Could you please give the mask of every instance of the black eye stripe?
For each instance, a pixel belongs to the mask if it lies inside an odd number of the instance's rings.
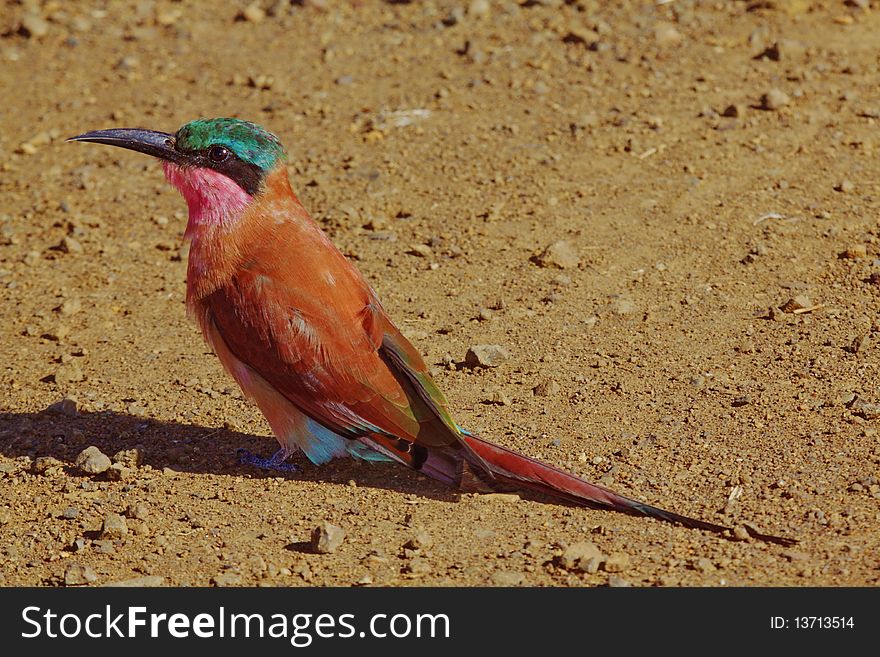
[[[252,196],[259,192],[265,177],[265,172],[258,166],[240,159],[232,149],[216,144],[202,150],[181,150],[192,166],[210,168],[225,175],[234,181],[245,191]]]
[[[255,165],[244,161],[235,156],[232,152],[227,157],[220,162],[211,161],[209,157],[207,163],[209,167],[225,175],[234,181],[249,194],[253,195],[257,193],[261,187],[264,176],[263,170],[259,167]]]

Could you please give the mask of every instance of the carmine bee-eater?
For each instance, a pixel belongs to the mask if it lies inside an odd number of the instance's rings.
[[[626,497],[538,461],[493,444],[459,427],[419,353],[389,318],[370,285],[313,220],[291,189],[285,164],[286,154],[277,137],[256,124],[230,118],[191,121],[172,134],[140,129],[113,129],[88,132],[70,140],[112,145],[152,155],[162,160],[165,176],[184,196],[190,210],[185,235],[191,242],[187,278],[187,308],[226,370],[265,416],[282,448],[270,459],[248,459],[264,467],[283,467],[285,458],[299,448],[316,465],[337,457],[396,461],[463,490],[533,490],[568,502],[639,514],[714,532],[726,532],[728,527],[683,516]],[[746,527],[753,537],[786,545],[790,540],[768,536]]]

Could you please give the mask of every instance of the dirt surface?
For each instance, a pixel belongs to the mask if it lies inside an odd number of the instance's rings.
[[[880,159],[880,8],[871,1],[569,1],[184,3],[146,0],[108,3],[8,2],[0,4],[0,192],[0,583],[8,585],[98,585],[137,577],[140,584],[193,585],[876,585],[880,576],[880,386]],[[340,461],[282,476],[237,464],[240,446],[269,456],[276,446],[259,411],[241,395],[185,316],[185,205],[146,156],[100,146],[64,143],[63,138],[101,127],[145,127],[169,131],[198,116],[239,116],[265,125],[287,144],[291,179],[304,203],[376,288],[388,311],[431,363],[460,423],[501,443],[642,500],[698,518],[798,538],[795,548],[727,538],[642,518],[501,496],[460,495],[403,468]],[[502,345],[510,356],[489,369],[463,365],[470,345]],[[325,521],[342,528],[345,537],[320,555],[310,545],[312,530]],[[120,464],[109,470],[101,457],[77,458],[90,445]]]

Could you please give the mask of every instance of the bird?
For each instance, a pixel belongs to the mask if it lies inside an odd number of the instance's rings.
[[[642,515],[696,529],[730,535],[731,528],[670,511],[624,496],[546,463],[493,443],[460,426],[420,353],[393,323],[370,284],[310,215],[292,189],[287,170],[287,154],[278,137],[257,124],[237,118],[201,118],[186,123],[173,134],[138,128],[117,128],[92,131],[67,139],[121,147],[160,159],[167,181],[181,193],[189,209],[184,237],[190,242],[187,270],[186,308],[226,371],[264,415],[281,448],[269,459],[243,452],[241,460],[266,469],[296,470],[287,458],[300,451],[316,466],[338,457],[397,462],[465,492],[516,491],[567,503]],[[786,546],[794,540],[765,534],[746,524],[745,529],[755,539]]]

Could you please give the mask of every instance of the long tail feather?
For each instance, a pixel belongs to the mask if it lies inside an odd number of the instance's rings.
[[[495,476],[495,480],[485,480],[477,468],[471,469],[469,474],[482,480],[485,485],[494,488],[505,485],[521,489],[529,489],[574,503],[607,508],[626,513],[643,515],[693,528],[722,533],[732,531],[729,527],[693,518],[669,511],[626,497],[608,489],[591,483],[552,466],[488,442],[471,434],[465,434],[465,439],[472,448],[490,468]],[[796,544],[797,540],[763,534],[745,524],[746,531],[754,538],[767,542],[788,546]]]

